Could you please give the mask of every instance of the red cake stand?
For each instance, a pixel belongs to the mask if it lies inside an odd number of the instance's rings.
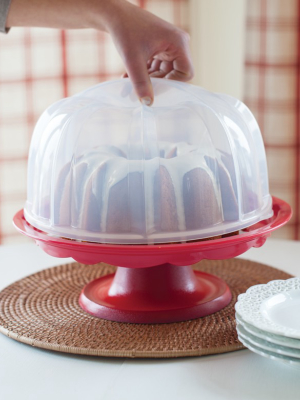
[[[118,266],[116,273],[99,278],[89,283],[83,288],[79,300],[80,306],[87,312],[97,317],[120,322],[143,323],[165,323],[182,321],[202,317],[218,311],[228,305],[231,299],[231,294],[226,282],[213,275],[193,270],[190,265],[205,259],[226,259],[235,257],[243,253],[252,247],[261,247],[272,232],[286,223],[291,217],[292,212],[290,206],[285,202],[273,196],[273,208],[274,214],[272,218],[262,221],[244,230],[240,234],[219,239],[175,244],[139,245],[112,245],[77,241],[54,237],[35,228],[26,221],[22,210],[17,213],[14,218],[14,224],[18,231],[33,239],[47,253],[56,257],[71,257],[82,264],[92,264],[104,262]]]

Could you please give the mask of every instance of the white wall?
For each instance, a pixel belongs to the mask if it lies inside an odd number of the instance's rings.
[[[193,57],[195,68],[195,76],[193,83],[204,87],[209,90],[226,93],[241,99],[243,98],[244,51],[245,45],[245,30],[246,0],[190,0],[191,44]]]

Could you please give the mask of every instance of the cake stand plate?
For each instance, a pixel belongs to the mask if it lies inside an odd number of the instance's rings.
[[[228,305],[231,299],[231,293],[226,283],[213,275],[200,273],[196,275],[190,266],[203,259],[213,259],[218,260],[236,257],[252,247],[259,247],[263,245],[273,230],[277,229],[286,223],[291,217],[292,212],[290,206],[282,200],[273,197],[273,209],[274,215],[270,219],[262,221],[248,228],[237,235],[214,240],[208,240],[173,244],[151,245],[115,245],[83,242],[54,237],[31,226],[26,220],[22,210],[17,213],[14,218],[15,227],[22,233],[32,238],[47,253],[56,257],[71,257],[77,261],[86,264],[92,264],[103,262],[119,266],[115,274],[91,282],[84,287],[79,300],[81,307],[90,314],[102,318],[120,322],[147,323],[178,322],[204,316],[218,311]]]

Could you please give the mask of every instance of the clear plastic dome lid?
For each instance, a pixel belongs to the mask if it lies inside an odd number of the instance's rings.
[[[28,195],[25,207],[25,219],[35,227],[55,236],[85,241],[122,244],[165,243],[195,240],[217,236],[237,231],[272,216],[272,200],[269,193],[267,168],[264,147],[260,131],[254,116],[243,103],[227,95],[212,93],[196,86],[164,79],[152,79],[155,99],[152,107],[141,105],[128,78],[97,85],[69,98],[63,99],[48,108],[41,116],[35,128],[30,148],[28,172]]]

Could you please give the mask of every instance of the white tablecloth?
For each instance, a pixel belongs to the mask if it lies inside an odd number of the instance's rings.
[[[280,362],[272,361],[245,350],[225,354],[203,357],[163,360],[147,360],[100,358],[70,355],[43,350],[20,343],[0,334],[0,400],[7,400],[43,400],[64,399],[81,400],[85,399],[96,400],[146,400],[150,399],[169,400],[218,400],[269,400],[291,400],[300,398],[300,370]],[[0,289],[17,280],[36,271],[65,262],[67,260],[50,257],[33,244],[12,246],[0,246]],[[293,274],[300,276],[300,242],[276,240],[269,239],[265,245],[258,249],[252,249],[241,257],[268,264]]]

